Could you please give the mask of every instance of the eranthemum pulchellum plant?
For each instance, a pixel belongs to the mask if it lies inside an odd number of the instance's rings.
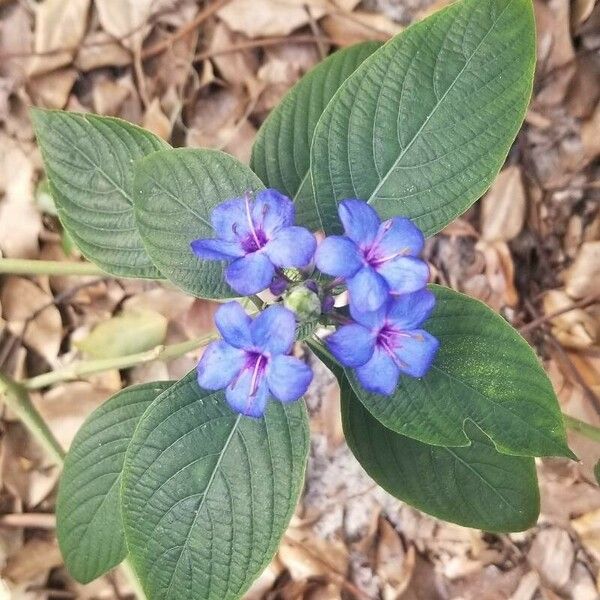
[[[567,446],[563,422],[553,390],[534,353],[510,325],[483,304],[444,287],[428,285],[429,271],[421,256],[425,237],[440,231],[484,194],[503,164],[522,123],[531,94],[535,59],[535,33],[531,0],[461,0],[401,33],[386,44],[364,43],[334,53],[301,80],[261,126],[249,168],[225,153],[204,149],[173,149],[150,133],[118,119],[53,111],[33,111],[33,120],[62,223],[87,258],[109,273],[123,277],[164,278],[194,296],[224,300],[215,320],[220,336],[205,349],[197,369],[181,380],[131,386],[110,399],[84,423],[67,457],[57,505],[59,542],[69,570],[79,581],[91,581],[128,557],[149,599],[240,598],[274,555],[303,486],[309,439],[304,394],[313,376],[309,364],[293,355],[294,343],[302,343],[334,373],[341,387],[343,425],[349,447],[372,478],[396,497],[442,519],[492,531],[519,531],[535,523],[539,508],[534,456],[573,456]]]

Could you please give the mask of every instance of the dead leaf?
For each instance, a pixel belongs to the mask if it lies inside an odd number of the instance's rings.
[[[592,116],[581,125],[581,140],[585,157],[585,164],[588,164],[600,156],[600,104],[598,104]]]
[[[599,325],[594,318],[583,309],[574,309],[554,317],[551,321],[553,333],[564,346],[571,348],[588,348],[593,344],[598,336]],[[545,314],[549,315],[569,307],[573,304],[573,300],[563,290],[550,290],[544,295],[543,305]]]
[[[134,51],[139,51],[142,43],[149,30],[149,26],[145,26],[157,4],[154,0],[120,0],[116,2],[112,0],[95,0],[95,5],[98,12],[98,17],[101,25],[106,32]]]
[[[131,63],[131,54],[111,36],[104,31],[99,30],[90,33],[86,36],[79,48],[75,61],[76,68],[84,72],[103,67],[117,67],[127,65]]]
[[[45,0],[35,6],[35,29],[34,48],[37,53],[54,53],[34,56],[28,66],[28,72],[30,76],[48,72],[70,63],[79,44],[83,38],[87,27],[88,14],[90,6],[90,0]],[[68,47],[69,51],[53,52]]]
[[[398,600],[409,585],[415,565],[415,550],[413,545],[406,551],[398,533],[392,525],[385,518],[380,518],[379,525],[379,533],[376,551],[376,571],[382,582],[383,586],[383,600]]]
[[[54,365],[59,352],[62,335],[62,323],[60,312],[52,303],[52,297],[28,279],[12,276],[4,281],[1,293],[1,299],[4,317],[8,323],[9,329],[17,336],[21,335],[25,321],[31,318],[34,314],[39,312],[38,316],[29,322],[24,335],[24,343],[46,359],[50,365]]]
[[[482,201],[481,208],[481,231],[482,239],[489,242],[498,241],[508,242],[519,234],[524,224],[526,203],[525,191],[522,180],[520,166],[510,166],[501,172]]]
[[[115,79],[102,74],[94,83],[92,94],[93,107],[95,112],[99,114],[113,116],[120,115],[124,103],[132,95],[132,84],[130,78],[126,77],[119,79]]]
[[[29,583],[37,578],[40,574],[47,574],[52,568],[62,564],[62,558],[56,541],[39,538],[34,538],[28,542],[15,554],[10,557],[4,570],[4,577],[16,583]]]
[[[559,590],[565,586],[569,580],[575,554],[573,544],[567,532],[558,528],[552,527],[541,531],[536,536],[528,554],[529,562],[547,584],[554,589]]]
[[[328,15],[322,19],[320,23],[327,36],[332,39],[333,43],[343,47],[369,40],[385,40],[402,31],[402,27],[384,15],[362,11],[355,11],[351,13],[336,13]]]
[[[244,84],[254,79],[259,64],[256,55],[250,51],[242,52],[219,53],[219,51],[230,47],[235,44],[248,39],[244,36],[233,32],[223,23],[218,23],[214,29],[212,38],[210,44],[209,51],[215,55],[210,58],[224,80],[236,86]]]
[[[539,575],[534,571],[530,571],[520,580],[518,587],[512,595],[511,595],[509,600],[533,600],[536,593],[539,587],[540,581]]]
[[[233,30],[242,33],[252,38],[274,36],[285,36],[290,34],[295,30],[309,23],[311,18],[305,7],[306,2],[301,0],[233,0],[221,9],[218,13],[219,17]],[[325,10],[312,1],[311,6],[312,18],[316,20],[325,15]]]
[[[600,295],[600,241],[583,243],[573,265],[564,273],[564,277],[566,288],[566,292],[573,298],[581,298],[593,295]]]
[[[32,98],[36,106],[53,109],[62,109],[66,106],[70,92],[78,76],[76,69],[66,68],[41,75],[32,79],[28,83],[28,88]]]
[[[171,135],[172,125],[169,119],[162,110],[159,98],[154,98],[146,110],[142,124],[142,126],[165,140],[169,140]]]
[[[591,15],[596,3],[596,0],[576,0],[573,4],[572,13],[572,23],[574,28],[576,28],[584,23]]]

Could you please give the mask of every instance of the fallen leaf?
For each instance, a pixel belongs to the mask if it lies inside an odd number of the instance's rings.
[[[591,15],[596,3],[596,0],[575,0],[573,4],[572,11],[572,23],[574,28],[576,28],[585,22]]]
[[[75,61],[76,68],[84,72],[103,67],[118,67],[127,65],[131,63],[131,53],[120,44],[114,40],[114,38],[104,31],[98,30],[89,33],[80,45]]]
[[[558,590],[565,586],[569,580],[575,555],[574,546],[567,532],[555,527],[542,530],[537,534],[527,556],[529,562],[541,577],[544,582],[554,589]]]
[[[351,13],[336,13],[328,15],[322,19],[320,23],[324,31],[334,44],[342,47],[370,40],[385,40],[402,31],[402,27],[384,15],[362,11],[355,11]]]
[[[210,43],[209,50],[213,55],[210,59],[224,80],[234,85],[242,85],[254,79],[259,64],[256,55],[250,51],[221,53],[219,52],[247,39],[244,35],[233,33],[224,23],[218,23],[214,28],[212,37]]]
[[[147,23],[157,3],[153,0],[120,0],[116,2],[112,0],[95,0],[95,5],[98,12],[98,17],[101,25],[106,32],[134,51],[139,51],[142,43],[149,30]]]
[[[0,297],[3,309],[3,315],[8,324],[9,329],[17,336],[22,335],[24,323],[35,314],[39,313],[34,319],[30,321],[23,337],[25,345],[34,350],[43,357],[51,366],[56,363],[62,337],[62,322],[59,310],[53,305],[51,296],[38,287],[31,280],[15,276],[11,276],[4,280]]]
[[[530,571],[520,580],[518,587],[508,600],[533,600],[536,593],[539,587],[540,581],[539,575],[534,571]]]
[[[584,310],[580,308],[571,310],[555,317],[551,321],[553,333],[564,346],[572,348],[586,348],[591,346],[598,336],[600,324],[589,314]],[[563,290],[549,290],[545,295],[543,300],[544,314],[549,315],[572,306],[574,300]]]
[[[217,12],[219,17],[233,30],[244,34],[251,38],[273,36],[287,36],[297,29],[309,23],[311,18],[302,0],[233,0]],[[316,20],[321,18],[326,10],[311,2],[312,18]]]
[[[583,243],[573,264],[565,271],[564,276],[566,291],[572,298],[581,298],[593,295],[600,295],[600,241]]]
[[[62,564],[62,558],[56,540],[49,540],[41,538],[34,538],[29,541],[15,554],[9,558],[3,573],[4,577],[16,583],[29,583],[41,574],[47,574],[52,568]]]
[[[403,543],[394,527],[385,518],[380,518],[378,541],[376,551],[376,571],[383,584],[383,600],[398,600],[409,585],[415,565],[415,549],[410,545],[408,551],[405,551]]]
[[[155,97],[147,108],[143,119],[142,126],[165,140],[169,140],[171,135],[172,125],[169,119],[162,110],[160,100]]]
[[[36,106],[53,109],[62,109],[66,106],[70,92],[78,76],[77,70],[70,68],[65,68],[41,75],[32,79],[28,83],[28,88],[32,98]]]
[[[28,66],[28,72],[30,76],[48,72],[70,63],[79,44],[83,38],[87,27],[88,14],[90,6],[90,0],[45,0],[35,6],[35,29],[34,46],[35,52],[40,53],[32,58]],[[69,50],[53,52],[67,48]]]
[[[482,239],[489,242],[498,241],[508,242],[519,234],[522,229],[525,217],[526,199],[520,166],[510,166],[501,172],[482,201],[481,208],[481,231]]]
[[[112,358],[148,351],[161,344],[164,340],[167,329],[167,319],[159,313],[149,310],[126,311],[106,321],[99,323],[84,339],[72,341],[75,346],[92,357],[97,359]]]

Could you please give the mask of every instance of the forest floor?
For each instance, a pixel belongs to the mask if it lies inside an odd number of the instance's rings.
[[[299,77],[334,49],[367,39],[384,40],[447,1],[401,0],[112,0],[0,0],[0,251],[2,256],[67,261],[78,260],[77,251],[62,233],[51,198],[44,189],[41,161],[26,110],[31,105],[116,115],[148,128],[176,146],[205,146],[223,149],[246,162],[259,124]],[[484,301],[518,328],[543,358],[565,412],[600,426],[600,7],[592,0],[535,0],[538,29],[538,65],[534,96],[527,118],[500,176],[483,200],[447,229],[428,241],[426,252],[436,280]],[[492,535],[437,521],[389,497],[366,476],[344,444],[339,415],[339,391],[331,376],[314,360],[317,378],[308,399],[313,440],[305,493],[276,558],[248,594],[247,599],[332,600],[343,598],[397,600],[597,600],[600,596],[600,492],[593,475],[600,448],[575,434],[569,440],[581,463],[550,459],[537,461],[543,507],[537,527],[515,535]],[[210,332],[215,305],[189,297],[159,283],[94,277],[0,277],[0,369],[16,378],[32,377],[104,352],[127,353],[128,349],[184,341]],[[64,569],[55,538],[53,512],[59,472],[14,416],[4,409],[0,429],[0,600],[132,598],[127,582],[117,571],[85,587],[73,581]],[[136,382],[182,377],[199,358],[194,352],[170,362],[151,361],[130,369],[106,371],[72,381],[58,381],[31,394],[34,401],[65,449],[88,414],[123,386]],[[132,314],[140,318],[132,336],[115,335]]]

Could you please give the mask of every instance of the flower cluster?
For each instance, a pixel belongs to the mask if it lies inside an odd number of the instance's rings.
[[[306,229],[295,225],[295,208],[292,201],[275,190],[268,189],[223,202],[214,209],[210,220],[217,237],[192,241],[191,248],[200,259],[227,262],[226,281],[240,295],[247,296],[270,290],[272,304],[265,307],[262,300],[255,298],[265,309],[253,320],[237,301],[224,304],[216,313],[216,325],[223,338],[209,345],[198,364],[198,381],[200,386],[210,390],[224,389],[228,404],[238,413],[255,417],[262,416],[270,397],[285,402],[295,401],[305,393],[312,379],[312,369],[291,354],[298,331],[333,325],[338,329],[324,340],[331,353],[345,367],[353,369],[359,382],[368,391],[389,396],[394,392],[401,374],[422,378],[430,368],[440,343],[421,327],[434,308],[435,296],[425,288],[429,277],[428,265],[420,258],[424,244],[423,234],[409,219],[397,217],[381,222],[377,213],[365,201],[350,199],[339,203],[339,215],[345,235],[327,237],[317,246],[315,236]],[[335,308],[345,287],[348,292],[349,310]],[[333,279],[312,275],[316,268]]]

